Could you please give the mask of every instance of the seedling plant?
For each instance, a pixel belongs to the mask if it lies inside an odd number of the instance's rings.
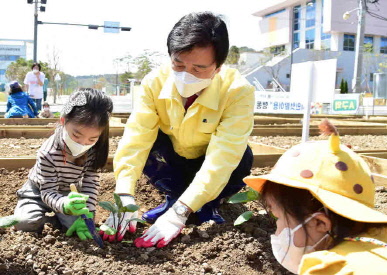
[[[118,215],[113,215],[113,221],[117,228],[112,228],[105,224],[100,225],[100,230],[104,231],[108,235],[114,235],[117,233],[118,229],[123,228],[128,226],[131,221],[136,221],[141,223],[145,223],[145,221],[141,219],[136,218],[126,219],[125,221],[125,213],[132,213],[136,212],[139,208],[137,205],[131,204],[124,206],[118,194],[114,194],[115,204],[109,201],[103,201],[98,204],[104,209],[112,213]],[[118,220],[117,222],[116,217]]]

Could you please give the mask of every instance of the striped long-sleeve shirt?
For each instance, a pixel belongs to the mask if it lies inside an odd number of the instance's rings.
[[[79,193],[90,195],[86,205],[90,211],[95,211],[98,194],[98,189],[100,184],[99,175],[92,167],[95,156],[94,150],[90,149],[86,154],[88,154],[85,162],[83,166],[79,166],[72,162],[65,160],[63,148],[64,145],[61,139],[61,129],[59,128],[50,138],[43,143],[42,147],[38,150],[36,163],[29,173],[29,180],[40,190],[42,201],[56,212],[63,213],[63,207],[64,199],[70,191],[70,184],[75,184]]]

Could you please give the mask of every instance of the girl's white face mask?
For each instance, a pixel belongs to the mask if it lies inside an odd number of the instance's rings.
[[[88,145],[83,145],[78,143],[71,139],[64,125],[63,128],[63,133],[62,137],[66,146],[69,148],[73,156],[73,157],[77,157],[91,148],[91,147],[95,145],[97,141],[95,143]]]
[[[35,69],[33,71],[34,75],[35,74],[39,72],[39,70]]]
[[[295,232],[301,228],[303,224],[307,223],[315,216],[320,213],[315,213],[301,224],[292,229],[287,227],[282,230],[279,235],[271,235],[271,244],[273,253],[277,261],[284,267],[291,272],[297,274],[298,268],[302,258],[304,254],[310,253],[315,251],[315,247],[330,235],[327,234],[321,238],[317,243],[312,246],[298,247],[294,245],[294,236]]]
[[[206,88],[211,84],[212,80],[211,78],[205,79],[201,79],[185,71],[179,72],[174,71],[175,83],[177,89],[179,93],[182,97],[187,98]]]
[[[43,110],[47,112],[49,112],[50,108],[49,110],[49,107],[44,107]]]

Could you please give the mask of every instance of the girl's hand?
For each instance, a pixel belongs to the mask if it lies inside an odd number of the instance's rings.
[[[86,216],[89,212],[88,208],[86,207],[86,203],[89,196],[81,194],[81,193],[74,192],[70,192],[66,198],[65,196],[65,200],[63,206],[64,213],[67,215],[80,215],[85,214]]]
[[[81,240],[93,239],[93,238],[84,220],[80,217],[71,225],[71,226],[66,232],[66,236],[72,236],[75,231]],[[93,218],[93,216],[94,216],[92,212],[90,212],[86,215],[88,219],[89,218]]]

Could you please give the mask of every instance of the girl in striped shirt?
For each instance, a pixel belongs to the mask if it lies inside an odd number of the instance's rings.
[[[19,230],[34,232],[41,232],[45,223],[52,223],[56,225],[61,225],[68,229],[65,235],[70,235],[75,231],[81,240],[92,238],[84,222],[78,215],[85,214],[89,217],[93,217],[96,209],[98,191],[100,180],[97,171],[105,165],[108,157],[109,133],[109,120],[113,107],[112,100],[105,94],[93,89],[81,89],[71,95],[62,112],[59,125],[52,136],[46,140],[38,151],[36,164],[30,171],[27,182],[17,191],[18,201],[15,211],[15,216],[21,220],[15,227]],[[70,192],[70,184],[75,184],[79,193]],[[54,216],[46,216],[50,212],[55,212]]]

